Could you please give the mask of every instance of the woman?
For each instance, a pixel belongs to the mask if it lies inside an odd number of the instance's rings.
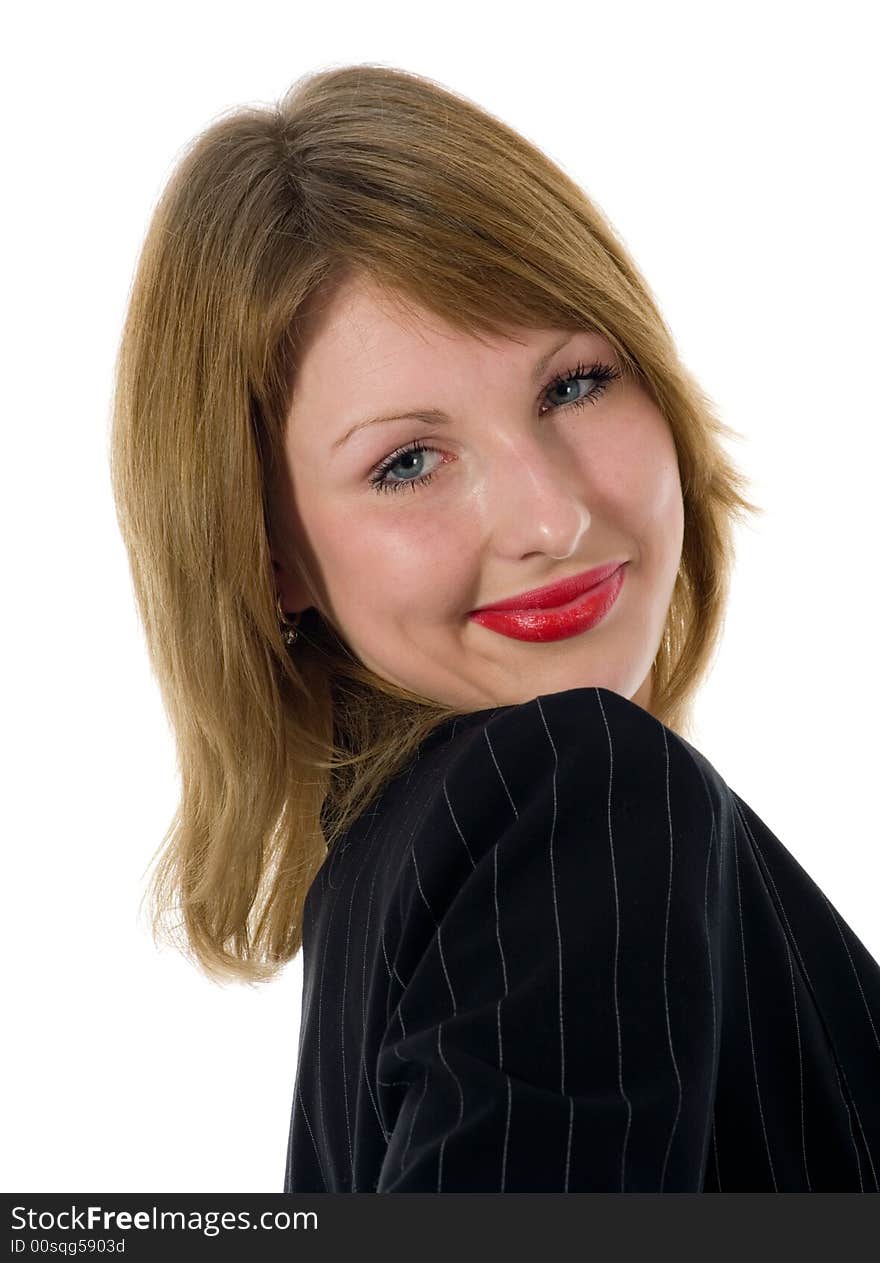
[[[880,967],[781,843],[688,741],[693,700],[717,645],[728,591],[734,520],[756,510],[720,442],[728,431],[679,359],[670,334],[627,252],[587,196],[542,154],[498,120],[429,80],[382,67],[354,65],[299,80],[275,109],[241,109],[211,125],[181,160],[155,212],[140,259],[121,345],[112,446],[114,493],[152,661],[178,741],[183,794],[152,884],[155,928],[179,908],[185,950],[213,976],[265,980],[304,947],[304,994],[284,1191],[878,1191],[880,1170]]]

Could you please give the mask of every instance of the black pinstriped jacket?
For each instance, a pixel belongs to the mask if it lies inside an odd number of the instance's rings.
[[[589,686],[447,720],[331,852],[309,891],[305,912],[302,1019],[284,1188],[287,1192],[878,1192],[880,1182],[880,966],[792,855],[696,749],[636,704],[608,689]]]

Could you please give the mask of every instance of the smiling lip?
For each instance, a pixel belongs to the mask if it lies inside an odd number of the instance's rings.
[[[476,608],[471,614],[493,610],[510,610],[543,609],[560,606],[580,595],[601,582],[619,568],[623,563],[618,561],[588,570],[549,585],[527,591],[506,599]]]
[[[601,621],[612,608],[623,585],[626,562],[611,564],[575,577],[546,589],[537,589],[493,606],[479,608],[470,612],[470,619],[489,629],[516,639],[531,641],[551,641],[578,634],[591,628]]]

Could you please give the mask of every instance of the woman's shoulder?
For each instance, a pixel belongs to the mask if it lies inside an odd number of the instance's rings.
[[[591,686],[540,695],[526,702],[474,712],[443,725],[423,753],[422,763],[428,799],[422,801],[417,829],[409,835],[406,862],[397,870],[406,880],[435,888],[434,906],[445,905],[478,865],[511,859],[522,848],[551,836],[555,854],[612,843],[637,857],[643,847],[666,847],[672,829],[681,847],[704,846],[715,819],[722,783],[709,762],[643,707],[608,688]]]
[[[656,737],[664,726],[655,716],[636,703],[608,688],[599,686],[583,686],[539,695],[527,701],[481,709],[447,720],[432,733],[428,742],[437,749],[441,748],[450,760],[460,757],[474,745],[496,738],[518,747],[527,746],[538,732],[547,738],[551,724],[562,738],[570,738],[576,746],[581,746],[603,730],[607,733],[611,724],[631,742],[641,742],[651,735]]]
[[[505,766],[515,775],[521,790],[541,784],[547,773],[618,777],[631,789],[645,788],[668,777],[674,768],[690,769],[695,785],[702,779],[719,777],[714,767],[696,748],[643,707],[608,687],[584,686],[536,696],[529,701],[472,712],[445,723],[433,734],[429,744],[431,758],[461,782],[485,783],[499,778]]]

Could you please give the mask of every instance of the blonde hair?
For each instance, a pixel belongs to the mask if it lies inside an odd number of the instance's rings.
[[[212,979],[266,980],[300,950],[304,899],[317,870],[336,841],[437,724],[461,712],[387,682],[362,665],[317,609],[305,611],[294,647],[285,646],[278,622],[270,545],[279,541],[282,446],[306,301],[355,275],[370,279],[393,301],[415,303],[471,336],[505,337],[510,326],[590,329],[609,339],[623,368],[645,385],[668,422],[677,448],[684,504],[683,552],[663,638],[653,665],[652,714],[686,736],[691,704],[720,635],[733,557],[733,520],[762,510],[744,497],[745,484],[721,446],[732,435],[678,357],[670,331],[621,241],[584,192],[540,151],[494,116],[429,79],[381,65],[363,64],[315,72],[297,81],[276,105],[237,108],[205,129],[182,155],[155,208],[136,269],[117,359],[110,453],[113,492],[150,659],[176,741],[182,792],[149,887],[153,934],[167,937]]]

